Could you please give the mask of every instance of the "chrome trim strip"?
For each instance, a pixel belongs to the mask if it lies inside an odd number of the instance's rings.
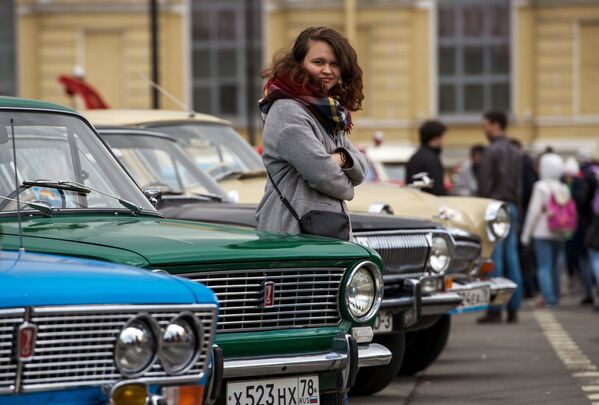
[[[441,315],[455,308],[461,304],[462,298],[459,294],[452,292],[443,292],[428,296],[422,296],[422,300],[421,315],[425,316],[428,315]]]
[[[110,316],[114,316],[111,311],[121,312],[124,311],[135,311],[139,312],[144,311],[161,311],[170,310],[174,311],[189,310],[216,310],[218,306],[211,304],[192,304],[188,305],[182,304],[175,305],[166,304],[162,305],[101,305],[79,306],[54,306],[34,307],[33,310],[34,315],[48,315],[66,313],[80,313],[103,312]]]
[[[491,284],[491,300],[490,305],[494,306],[506,304],[511,298],[517,287],[517,285],[512,281],[508,279],[500,277],[496,277],[485,280]]]
[[[347,353],[336,351],[317,353],[302,353],[279,356],[272,356],[257,358],[241,358],[224,360],[224,378],[229,379],[239,378],[259,375],[262,376],[296,374],[340,370],[344,369],[348,360]],[[393,354],[385,347],[379,344],[372,343],[367,345],[358,345],[358,367],[368,367],[388,364]]]

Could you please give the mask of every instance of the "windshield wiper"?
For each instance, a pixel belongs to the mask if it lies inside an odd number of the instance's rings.
[[[247,170],[240,173],[239,178],[240,179],[252,178],[257,177],[265,177],[266,173],[265,169],[258,169],[254,170]]]
[[[54,208],[50,204],[43,201],[33,202],[20,200],[20,201],[15,199],[3,196],[0,196],[0,199],[19,203],[24,204],[31,208],[41,212],[45,215],[50,216],[54,212]]]
[[[236,177],[243,175],[242,171],[230,169],[218,175],[214,176],[215,181],[220,181],[227,178],[235,176]]]
[[[195,196],[205,198],[213,201],[222,202],[224,198],[223,196],[215,194],[207,193],[191,193]]]
[[[143,208],[131,202],[111,194],[74,181],[59,181],[39,180],[37,181],[24,181],[22,185],[30,187],[36,186],[54,188],[83,193],[89,193],[93,191],[116,200],[123,206],[130,210],[135,215],[140,214]]]
[[[41,187],[50,188],[81,193],[87,194],[91,192],[90,188],[82,187],[78,185],[63,181],[39,180],[35,180],[33,181],[29,180],[22,182],[23,187],[27,188],[34,187]]]

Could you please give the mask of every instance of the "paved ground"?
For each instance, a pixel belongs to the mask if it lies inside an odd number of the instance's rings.
[[[460,315],[452,319],[452,330],[448,344],[441,356],[432,366],[415,377],[398,379],[384,390],[371,397],[350,399],[351,405],[378,404],[432,404],[436,405],[447,404],[599,404],[599,313],[588,307],[580,307],[576,298],[566,298],[559,309],[552,311],[536,308],[533,301],[526,302],[518,324],[477,325],[475,321],[479,314]]]

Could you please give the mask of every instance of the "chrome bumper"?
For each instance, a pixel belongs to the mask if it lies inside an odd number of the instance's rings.
[[[518,286],[512,281],[508,279],[500,277],[494,277],[484,281],[490,283],[491,287],[491,305],[494,306],[504,305],[510,300],[512,295]]]
[[[342,381],[339,388],[343,391],[349,390],[355,381],[355,377],[359,368],[386,365],[391,361],[392,353],[385,347],[376,343],[358,345],[353,337],[349,334],[339,335],[335,338],[332,350],[318,353],[303,353],[275,356],[270,356],[247,358],[235,358],[223,360],[223,379],[231,379],[249,377],[261,377],[274,375],[309,374],[317,372],[342,371]]]
[[[383,298],[381,305],[381,309],[391,310],[392,312],[401,313],[402,319],[401,324],[403,328],[409,327],[415,325],[422,316],[431,316],[444,314],[460,305],[463,299],[457,294],[452,292],[439,292],[423,295],[421,285],[419,280],[411,279],[405,279],[405,287],[406,295],[395,298]],[[379,335],[379,332],[374,333]]]

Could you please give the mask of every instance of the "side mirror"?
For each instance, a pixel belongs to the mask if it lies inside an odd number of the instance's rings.
[[[408,185],[411,187],[419,189],[428,189],[432,188],[434,184],[434,180],[433,180],[429,177],[427,172],[421,172],[414,175],[410,184]]]
[[[160,189],[154,188],[143,189],[144,194],[155,208],[159,208],[158,207],[161,201],[162,192]]]

